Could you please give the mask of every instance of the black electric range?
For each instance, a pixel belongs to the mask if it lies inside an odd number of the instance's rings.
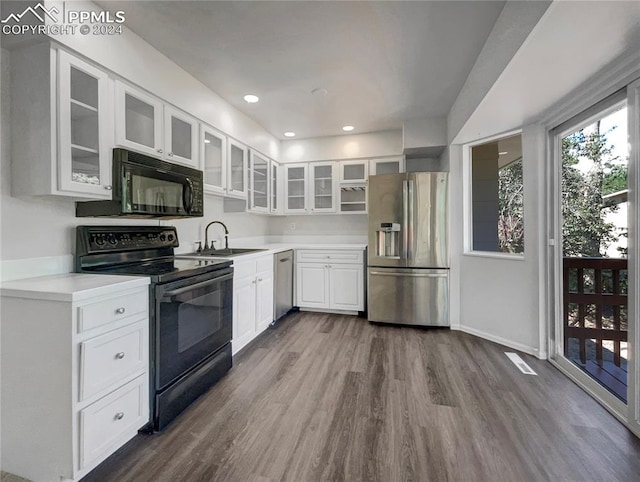
[[[161,430],[190,404],[226,373],[232,367],[231,342],[232,335],[233,271],[230,260],[178,259],[174,257],[174,248],[179,246],[177,231],[173,226],[78,226],[76,230],[76,272],[99,274],[111,274],[149,276],[151,282],[149,295],[150,341],[150,404],[152,416],[150,429]]]

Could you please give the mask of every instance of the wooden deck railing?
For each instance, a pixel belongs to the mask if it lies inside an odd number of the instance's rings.
[[[603,361],[603,341],[613,341],[613,362],[617,367],[621,367],[621,342],[627,342],[627,320],[626,316],[627,300],[627,260],[616,258],[565,257],[563,265],[564,344],[565,356],[569,355],[569,339],[573,338],[578,340],[580,362],[584,365],[587,361],[587,340],[595,340],[595,362],[602,367]]]

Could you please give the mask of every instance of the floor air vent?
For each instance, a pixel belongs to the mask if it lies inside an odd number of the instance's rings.
[[[511,352],[505,352],[505,354],[516,366],[522,373],[529,375],[537,375],[535,371],[525,363],[519,355],[515,353]]]

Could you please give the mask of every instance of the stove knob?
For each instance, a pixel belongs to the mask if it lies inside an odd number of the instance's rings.
[[[173,234],[169,234],[168,237],[168,239],[170,242],[174,240],[174,236]]]
[[[118,242],[115,236],[116,235],[110,234],[107,237],[107,241],[112,245],[116,246]]]
[[[160,240],[160,241],[164,242],[166,239],[166,238],[165,234],[161,234],[159,238]]]
[[[105,241],[104,237],[100,236],[96,236],[94,241],[97,246],[104,246],[105,242]]]

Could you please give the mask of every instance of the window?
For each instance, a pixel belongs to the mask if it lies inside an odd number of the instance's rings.
[[[522,135],[518,134],[471,146],[471,218],[470,241],[471,251],[478,251],[517,254],[524,254],[524,195],[522,153]]]

